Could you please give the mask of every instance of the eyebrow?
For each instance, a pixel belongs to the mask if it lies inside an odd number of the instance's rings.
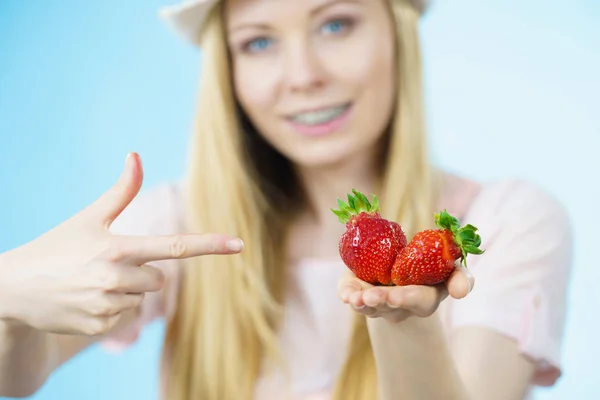
[[[358,4],[363,2],[360,0],[330,0],[324,2],[314,8],[310,11],[310,15],[312,16],[319,13],[328,8],[340,3],[351,3]],[[230,29],[228,29],[228,32],[231,33],[242,30],[251,28],[254,29],[267,30],[271,27],[267,24],[263,23],[256,23],[248,22],[246,23],[242,23],[235,25]],[[303,1],[299,0],[297,1]]]

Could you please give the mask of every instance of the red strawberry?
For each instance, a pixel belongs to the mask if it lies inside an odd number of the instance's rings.
[[[418,232],[411,241],[399,254],[394,264],[392,272],[392,280],[394,284],[399,286],[412,285],[434,285],[446,281],[455,269],[455,261],[459,259],[466,265],[467,254],[480,254],[484,252],[479,247],[481,243],[481,239],[477,233],[477,228],[471,225],[467,225],[461,228],[459,221],[444,210],[443,212],[435,214],[435,222],[438,229],[431,229]]]
[[[339,221],[346,225],[346,231],[341,237],[339,244],[339,252],[344,263],[361,280],[373,284],[391,285],[391,270],[394,262],[400,250],[406,246],[407,239],[399,224],[382,218],[380,212],[377,196],[373,196],[373,204],[371,204],[365,195],[353,189],[354,196],[348,194],[348,204],[338,199],[339,210],[332,210],[338,217]]]

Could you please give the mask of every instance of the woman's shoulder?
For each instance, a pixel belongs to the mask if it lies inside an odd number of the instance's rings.
[[[468,213],[473,218],[489,220],[491,224],[495,222],[514,226],[545,227],[553,226],[565,230],[569,230],[570,220],[567,209],[560,199],[548,190],[535,182],[521,179],[500,179],[482,183],[480,192],[470,205]]]
[[[469,224],[469,220],[478,220],[487,224],[512,222],[519,224],[534,224],[545,218],[550,218],[554,224],[565,226],[569,224],[569,217],[566,207],[558,197],[537,183],[529,180],[517,178],[503,178],[484,181],[480,181],[455,174],[445,174],[441,207],[447,208],[450,213],[454,212]]]

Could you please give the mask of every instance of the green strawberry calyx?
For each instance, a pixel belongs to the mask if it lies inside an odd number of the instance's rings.
[[[378,213],[380,209],[379,202],[377,196],[372,195],[372,204],[365,195],[352,188],[352,194],[347,194],[348,204],[338,198],[338,209],[331,209],[336,216],[337,216],[340,223],[345,224],[349,222],[353,216],[355,216],[363,212],[370,213]]]
[[[447,230],[452,233],[456,245],[461,251],[461,262],[463,262],[466,268],[467,266],[466,258],[468,254],[473,254],[478,255],[483,254],[485,250],[481,250],[479,247],[481,244],[481,236],[477,233],[478,228],[470,224],[461,227],[459,220],[445,210],[435,214],[435,223],[438,228]]]

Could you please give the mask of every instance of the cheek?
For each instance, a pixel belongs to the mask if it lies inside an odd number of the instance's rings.
[[[277,83],[276,70],[274,70],[273,63],[262,63],[250,60],[246,61],[242,60],[234,63],[234,87],[235,93],[246,113],[254,120],[260,120],[261,117],[269,114],[264,112],[272,109],[276,103]]]
[[[361,137],[361,141],[373,141],[383,133],[392,115],[396,92],[396,66],[394,44],[392,40],[386,41],[381,39],[382,35],[373,35],[371,41],[364,38],[352,46],[348,46],[335,57],[330,59],[330,70],[337,80],[352,90],[356,103],[354,125]]]
[[[394,65],[393,32],[387,27],[378,26],[374,22],[370,22],[367,27],[353,34],[353,36],[340,44],[334,43],[320,48],[320,58],[331,74],[341,81],[354,84],[363,88],[370,87],[377,81],[389,81],[391,71]]]
[[[357,74],[356,78],[362,82],[364,89],[363,95],[370,114],[374,118],[379,118],[380,123],[377,125],[386,124],[392,111],[391,108],[394,102],[396,91],[396,65],[392,48],[388,51],[381,49],[369,60],[362,63],[361,69]]]

